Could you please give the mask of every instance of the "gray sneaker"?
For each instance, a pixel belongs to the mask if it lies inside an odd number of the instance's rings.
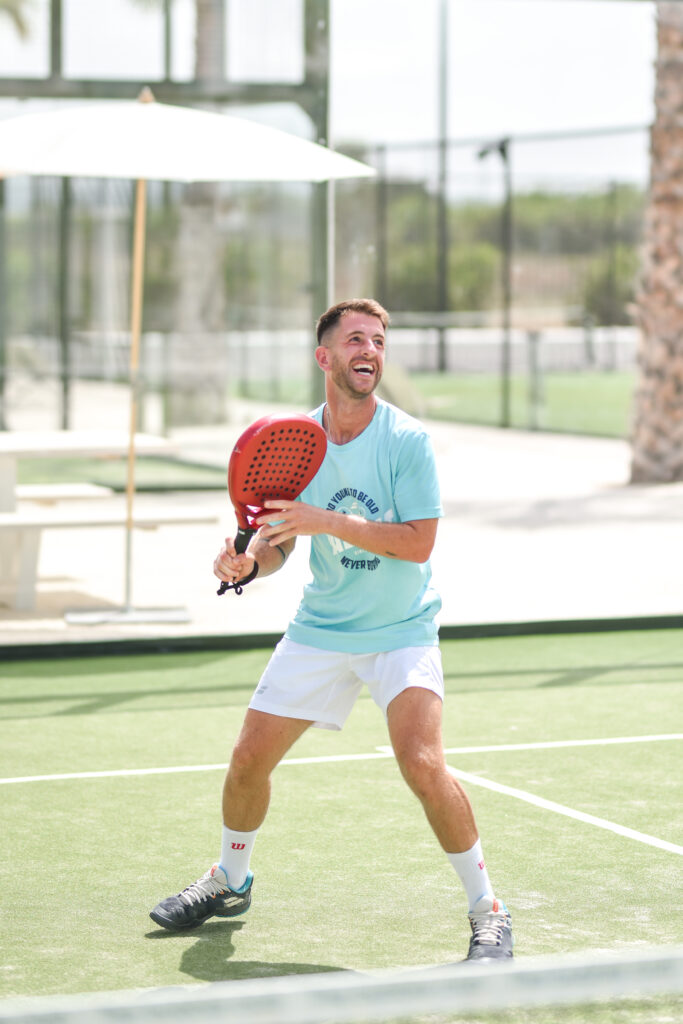
[[[503,902],[495,899],[484,897],[476,905],[473,911],[468,915],[472,933],[467,960],[483,961],[513,958],[513,939],[510,914]]]
[[[154,922],[166,929],[176,931],[196,928],[212,916],[231,918],[245,913],[250,907],[253,873],[249,873],[243,886],[238,890],[233,890],[229,887],[226,873],[219,864],[215,864],[200,879],[175,896],[164,899],[149,913]]]

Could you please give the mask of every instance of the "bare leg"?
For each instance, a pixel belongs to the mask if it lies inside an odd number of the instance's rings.
[[[471,849],[479,838],[470,802],[459,782],[447,771],[444,758],[441,732],[442,702],[434,692],[411,686],[392,701],[387,710],[389,732],[395,754],[403,777],[422,804],[429,822],[444,851],[448,853],[460,853]]]
[[[298,719],[292,719],[248,709],[241,731],[234,748],[224,783],[222,804],[224,825],[234,830],[248,832],[259,828],[265,818],[270,798],[270,779],[271,773],[293,744],[311,726],[311,722]]]

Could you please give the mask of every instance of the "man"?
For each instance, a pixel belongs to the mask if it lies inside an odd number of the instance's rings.
[[[431,827],[466,889],[472,935],[467,959],[482,960],[512,957],[511,919],[506,907],[494,897],[468,797],[445,765],[441,735],[443,679],[435,618],[441,601],[430,585],[429,560],[442,510],[431,442],[420,423],[376,397],[385,357],[386,312],[375,300],[359,299],[333,305],[318,321],[316,360],[325,375],[326,402],[312,414],[326,431],[329,446],[321,468],[297,501],[270,501],[247,552],[238,556],[229,538],[214,562],[214,575],[227,582],[271,574],[283,566],[298,536],[311,536],[312,582],[306,586],[300,607],[274,652],[249,705],[224,783],[221,858],[204,876],[177,895],[162,901],[150,914],[154,921],[172,931],[194,927],[210,916],[232,917],[247,911],[251,900],[250,855],[270,801],[270,774],[298,738],[312,725],[340,730],[363,684],[384,712],[393,749],[403,777],[422,804]]]

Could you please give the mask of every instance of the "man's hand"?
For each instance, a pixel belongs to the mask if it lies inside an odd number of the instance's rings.
[[[320,534],[327,534],[371,553],[390,558],[421,563],[428,561],[434,545],[438,520],[434,519],[408,521],[400,523],[369,520],[354,514],[348,515],[306,504],[300,501],[283,500],[265,500],[264,508],[272,510],[258,517],[260,543],[273,545],[285,543],[299,536],[312,536]]]
[[[248,551],[241,554],[236,553],[233,538],[226,538],[225,543],[213,563],[213,573],[221,582],[232,583],[247,577],[253,571],[255,559],[253,553]]]
[[[309,536],[329,532],[329,513],[319,507],[292,500],[266,500],[263,507],[273,510],[257,518],[256,522],[259,526],[258,535],[260,539],[273,545],[302,536]]]

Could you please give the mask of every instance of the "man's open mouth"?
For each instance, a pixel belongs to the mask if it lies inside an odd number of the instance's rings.
[[[374,366],[368,363],[359,363],[352,367],[354,372],[364,376],[370,376],[374,375],[375,371]]]

